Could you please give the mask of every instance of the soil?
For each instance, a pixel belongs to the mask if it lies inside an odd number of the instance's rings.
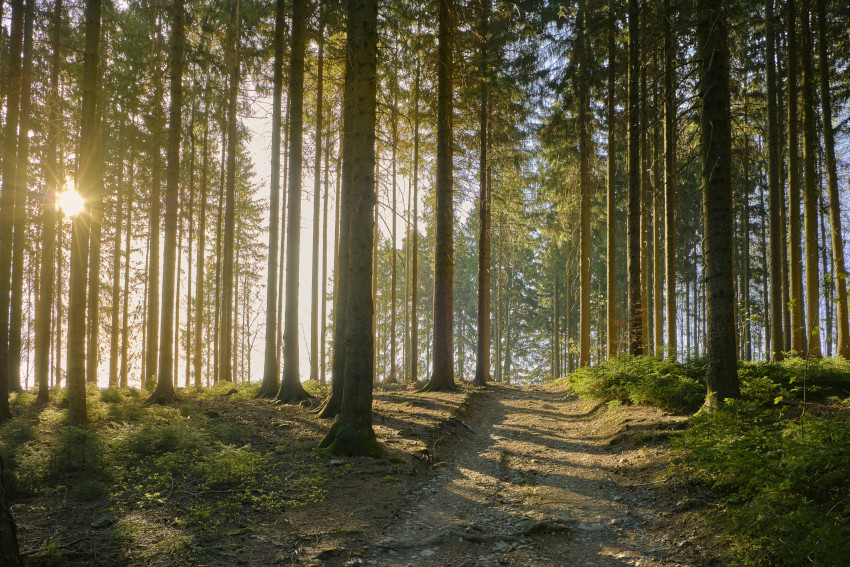
[[[172,552],[158,540],[177,529],[168,500],[180,498],[179,488],[171,490],[160,508],[150,507],[135,512],[151,529],[138,531],[137,537],[116,539],[96,524],[108,502],[73,503],[51,491],[14,506],[22,552],[29,552],[30,565],[51,563],[44,541],[53,541],[53,556],[61,550],[62,564],[111,565],[317,565],[436,566],[543,565],[672,567],[720,565],[722,551],[707,533],[685,487],[671,475],[668,435],[682,426],[684,419],[650,407],[588,403],[558,385],[516,387],[491,383],[485,388],[466,388],[457,393],[416,393],[404,390],[375,392],[375,434],[388,453],[383,459],[337,459],[313,450],[330,424],[315,418],[312,408],[274,405],[262,400],[199,400],[221,420],[256,425],[252,448],[276,455],[296,472],[303,463],[314,462],[325,479],[322,497],[287,509],[280,515],[256,514],[248,503],[213,534],[184,534],[192,543]]]

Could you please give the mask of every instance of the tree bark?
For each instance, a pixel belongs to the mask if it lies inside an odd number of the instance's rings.
[[[56,237],[56,228],[58,217],[55,208],[56,198],[62,183],[59,175],[58,148],[63,119],[59,103],[59,74],[63,59],[62,44],[62,0],[55,0],[51,24],[51,35],[52,49],[49,93],[50,107],[50,126],[45,159],[46,193],[42,208],[42,236],[41,277],[36,318],[35,361],[35,380],[38,385],[38,400],[46,403],[49,398],[50,349],[52,310],[54,295]]]
[[[706,406],[716,409],[726,398],[737,398],[740,394],[737,370],[733,305],[735,299],[732,268],[732,209],[731,154],[731,123],[730,108],[728,34],[725,11],[722,0],[699,0],[697,7],[697,25],[700,109],[700,133],[704,218],[704,242],[703,251],[707,300],[706,375],[707,391]]]
[[[671,24],[673,13],[670,7],[670,0],[664,0],[664,51],[665,55],[664,90],[665,103],[664,114],[664,176],[665,192],[664,196],[665,234],[665,302],[667,333],[667,357],[672,360],[677,360],[677,331],[676,276],[676,225],[677,191],[676,135],[677,131],[676,121],[677,117],[675,65],[675,43]]]
[[[180,151],[182,124],[182,86],[184,39],[184,0],[173,0],[172,13],[170,78],[170,106],[168,156],[165,204],[165,227],[163,256],[161,330],[159,348],[159,365],[157,377],[157,386],[147,402],[165,404],[173,402],[175,396],[174,381],[175,302],[177,271],[180,265],[175,265],[178,244],[177,240],[180,170]]]
[[[124,199],[124,184],[123,175],[124,159],[123,150],[119,160],[120,172],[116,186],[116,193],[114,221],[115,230],[114,231],[112,273],[110,341],[110,349],[108,383],[110,388],[117,387],[119,382],[118,370],[119,352],[119,316],[121,261],[121,254]],[[127,146],[127,141],[123,134],[123,124],[119,136],[123,148]]]
[[[607,94],[607,189],[606,193],[607,213],[607,241],[606,280],[607,284],[606,303],[607,357],[611,358],[617,355],[617,293],[616,270],[616,178],[615,140],[616,92],[616,17],[614,0],[609,0],[608,13],[608,71]]]
[[[68,399],[68,424],[74,426],[85,425],[87,421],[85,376],[86,282],[88,257],[89,225],[84,212],[74,216],[72,227],[71,252],[71,267],[68,314],[67,367]],[[85,12],[85,42],[82,89],[82,108],[80,130],[80,158],[77,189],[84,201],[89,197],[90,189],[95,184],[98,155],[96,107],[97,95],[96,89],[99,63],[99,47],[101,20],[101,0],[87,0]]]
[[[833,259],[833,281],[836,288],[836,315],[838,331],[836,354],[850,360],[850,326],[848,326],[848,309],[846,273],[844,258],[844,247],[838,186],[834,133],[832,118],[831,96],[829,82],[831,66],[827,46],[826,13],[824,0],[817,0],[818,32],[819,81],[823,123],[824,146],[829,195],[830,228]]]
[[[280,389],[276,397],[278,401],[285,403],[297,403],[311,396],[301,387],[299,368],[298,305],[300,258],[301,184],[302,163],[304,72],[304,63],[306,39],[307,0],[294,0],[293,4],[289,86],[288,92],[289,112],[289,167],[288,198],[289,204],[287,224],[286,281],[283,372]]]
[[[278,263],[280,204],[280,160],[281,144],[280,140],[283,74],[285,0],[276,0],[273,76],[273,103],[271,153],[271,173],[269,241],[266,308],[266,328],[263,377],[261,387],[257,394],[258,398],[273,398],[279,389],[279,372],[280,366],[278,357],[277,338],[278,279],[280,275]]]
[[[351,163],[345,170],[350,174],[351,204],[350,240],[348,320],[345,337],[347,342],[344,390],[340,417],[319,445],[334,454],[380,456],[384,451],[376,440],[372,425],[373,337],[371,326],[371,317],[374,306],[370,294],[373,208],[377,199],[374,190],[375,138],[377,92],[376,73],[378,35],[377,30],[378,3],[374,0],[349,0],[348,7],[346,52],[348,60],[346,78],[346,107],[352,108],[345,113],[350,115]]]
[[[808,357],[821,358],[820,317],[819,305],[820,295],[820,279],[818,261],[818,200],[819,186],[816,168],[818,156],[815,109],[816,104],[814,68],[812,58],[814,48],[810,25],[810,0],[804,0],[802,19],[803,33],[802,66],[804,162],[804,178],[805,182],[804,201],[804,219],[806,266],[806,327],[807,333],[805,338],[808,348]]]
[[[453,335],[452,331],[453,319],[453,184],[452,171],[453,149],[453,89],[452,34],[453,27],[450,0],[439,0],[438,27],[437,146],[435,228],[434,308],[433,363],[432,376],[423,390],[431,391],[454,390],[455,386],[452,358]]]
[[[585,0],[579,0],[577,16],[577,30],[576,55],[579,69],[578,88],[579,160],[579,178],[581,198],[580,217],[580,263],[581,285],[580,322],[580,350],[579,367],[590,364],[590,288],[591,284],[590,263],[590,229],[590,194],[591,190],[590,169],[590,160],[591,152],[588,84],[589,80],[587,71],[590,63],[587,56],[585,46]]]
[[[802,274],[800,201],[801,197],[798,130],[798,84],[799,78],[797,41],[796,2],[789,0],[786,4],[787,12],[786,22],[787,44],[787,71],[788,111],[787,125],[788,137],[788,176],[789,180],[788,243],[790,259],[791,349],[799,355],[804,355],[805,324],[803,320],[802,305],[803,299]]]
[[[782,359],[784,348],[782,285],[782,239],[780,222],[781,202],[785,197],[779,183],[780,147],[777,110],[775,39],[774,0],[766,0],[766,58],[767,74],[766,78],[767,96],[767,125],[770,249],[770,329],[771,345],[770,360],[775,362]]]
[[[197,267],[195,299],[195,324],[194,331],[195,335],[194,344],[194,386],[199,389],[202,384],[201,378],[202,374],[202,334],[204,319],[204,280],[206,233],[206,213],[208,186],[208,148],[209,118],[204,119],[203,160],[202,162],[200,204],[198,232]],[[206,89],[205,105],[208,109],[209,99],[209,82]]]
[[[478,277],[477,336],[476,369],[473,383],[479,386],[484,386],[490,376],[490,290],[491,196],[488,182],[490,165],[488,153],[489,127],[489,20],[491,7],[490,0],[481,0],[481,30],[480,65],[481,83],[479,117],[479,142],[480,148],[479,171],[479,180],[480,194],[479,198],[480,220]]]
[[[628,185],[628,252],[627,261],[628,285],[629,353],[633,355],[644,355],[644,347],[642,317],[643,310],[641,288],[641,243],[640,218],[641,214],[640,157],[639,92],[639,0],[628,0],[628,24],[629,34],[628,107],[629,121],[628,158],[629,162]]]
[[[131,151],[130,160],[128,167],[127,214],[126,218],[124,270],[124,290],[122,312],[121,365],[119,379],[119,387],[124,388],[128,387],[129,323],[129,297],[130,293],[129,282],[132,228],[135,149],[135,144],[131,144]]]
[[[414,82],[414,100],[413,107],[414,133],[413,194],[413,216],[411,254],[411,308],[410,366],[409,383],[418,383],[418,367],[419,353],[418,344],[419,340],[418,313],[419,282],[418,269],[419,252],[418,243],[419,234],[418,229],[419,167],[420,135],[419,131],[420,119],[419,111],[421,68],[420,58],[417,59]],[[416,39],[419,40],[421,23],[418,22]]]
[[[314,167],[312,260],[312,286],[311,307],[310,380],[319,381],[319,330],[320,326],[319,315],[319,243],[320,223],[321,168],[322,148],[323,112],[324,28],[321,4],[318,4],[319,16],[318,39],[316,106],[316,141]]]

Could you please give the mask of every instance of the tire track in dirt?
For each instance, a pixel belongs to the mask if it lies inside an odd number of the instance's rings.
[[[666,482],[653,479],[665,474],[666,448],[655,443],[637,445],[621,442],[624,430],[645,435],[676,420],[655,409],[638,407],[608,408],[604,406],[591,407],[564,390],[551,386],[517,387],[494,385],[471,394],[469,407],[460,417],[463,431],[456,423],[446,425],[433,443],[435,475],[408,491],[404,505],[358,561],[370,565],[484,566],[489,565],[564,565],[614,567],[634,566],[671,567],[675,565],[697,566],[710,564],[692,542],[693,531],[678,523],[682,518],[672,509],[676,500]]]

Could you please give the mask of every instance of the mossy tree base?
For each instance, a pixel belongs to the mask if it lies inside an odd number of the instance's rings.
[[[342,395],[335,395],[332,393],[317,412],[317,417],[321,419],[333,419],[339,415],[341,407]]]
[[[319,448],[324,450],[333,455],[350,457],[359,456],[365,456],[377,458],[383,455],[384,449],[377,441],[372,427],[368,425],[356,426],[338,421],[331,428],[327,435],[319,444]]]
[[[277,403],[288,404],[298,404],[306,400],[311,400],[313,397],[301,386],[300,382],[292,384],[283,383],[279,391],[274,399]]]
[[[421,393],[428,392],[458,392],[459,390],[458,386],[452,381],[436,380],[433,378],[417,391]]]
[[[261,399],[275,399],[278,393],[279,389],[279,383],[264,382],[254,398]]]
[[[168,383],[168,386],[158,386],[147,400],[146,403],[151,404],[167,405],[173,403],[176,398],[175,390]]]

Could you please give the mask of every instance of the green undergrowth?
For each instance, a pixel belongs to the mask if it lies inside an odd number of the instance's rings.
[[[739,362],[742,400],[729,400],[722,409],[711,413],[701,412],[688,420],[686,429],[673,435],[674,473],[692,489],[720,540],[729,543],[729,564],[758,566],[845,565],[850,554],[850,363],[842,359],[805,360],[790,358],[778,363]],[[672,411],[692,413],[700,408],[705,398],[705,364],[703,359],[679,363],[647,357],[621,356],[593,367],[586,367],[561,380],[583,397],[637,404],[649,404]]]
[[[249,525],[258,517],[280,514],[282,510],[322,500],[325,494],[325,469],[318,455],[306,454],[303,459],[282,459],[273,446],[262,442],[260,427],[233,417],[222,417],[211,400],[224,398],[250,400],[256,393],[257,387],[225,384],[206,391],[180,390],[178,402],[171,406],[147,405],[148,392],[131,389],[88,390],[89,427],[70,427],[66,424],[67,402],[65,390],[51,392],[51,404],[39,406],[32,395],[20,394],[12,398],[17,416],[0,429],[0,452],[6,464],[5,479],[14,499],[33,499],[60,495],[64,505],[75,507],[76,503],[95,502],[106,518],[103,522],[120,538],[136,532],[125,527],[147,512],[174,518],[175,527],[194,535],[214,532],[228,524]]]

